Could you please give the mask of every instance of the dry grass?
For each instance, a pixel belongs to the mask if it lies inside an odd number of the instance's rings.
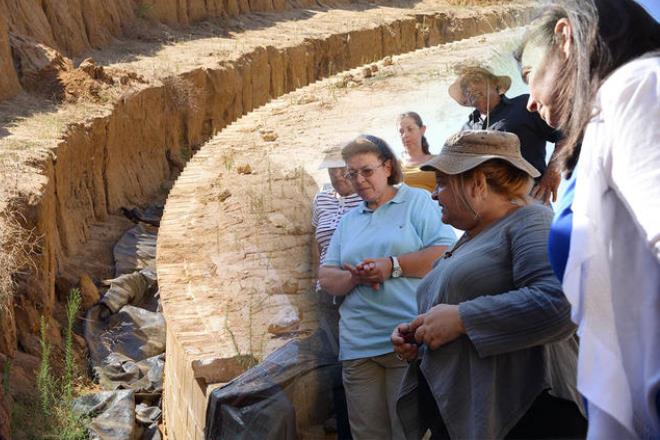
[[[166,77],[161,80],[165,89],[166,93],[176,108],[181,109],[185,111],[192,112],[198,109],[202,93],[192,82],[186,79],[174,75]]]
[[[35,267],[33,259],[37,252],[39,243],[39,238],[35,229],[26,229],[20,220],[22,220],[18,214],[14,213],[12,216],[0,217],[0,309],[7,307],[9,303],[14,290],[17,276]]]

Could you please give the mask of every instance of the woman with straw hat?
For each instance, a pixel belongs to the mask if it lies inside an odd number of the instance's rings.
[[[585,434],[586,423],[579,410],[580,401],[574,387],[577,349],[569,305],[549,264],[546,245],[552,213],[548,207],[529,201],[529,190],[538,171],[521,156],[518,138],[510,133],[494,131],[466,131],[449,138],[440,153],[421,168],[435,172],[437,185],[432,197],[443,207],[442,221],[466,232],[457,243],[436,262],[417,289],[419,315],[410,322],[398,325],[391,336],[395,352],[411,363],[401,387],[397,410],[408,438],[420,438],[429,427],[435,438],[571,438]]]

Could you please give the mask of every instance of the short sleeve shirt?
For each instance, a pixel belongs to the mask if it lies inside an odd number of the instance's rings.
[[[546,124],[537,112],[532,113],[527,110],[528,93],[512,98],[501,95],[501,102],[490,112],[488,120],[476,110],[470,115],[469,120],[462,129],[486,129],[490,127],[502,131],[514,133],[519,137],[522,156],[536,168],[542,175],[547,168],[545,160],[546,154],[546,142],[556,143],[561,137],[561,133]]]
[[[402,184],[393,198],[375,210],[368,209],[364,202],[344,216],[331,240],[325,259],[324,266],[340,266],[346,263],[355,265],[367,258],[378,258],[399,255],[417,251],[432,246],[451,246],[456,239],[452,228],[442,223],[440,206],[430,198],[428,192]],[[378,291],[364,284],[356,287],[346,296],[340,308],[340,361],[380,355],[391,352],[390,334],[397,324],[411,321],[417,314],[416,289],[422,279],[403,277],[385,280]]]
[[[325,187],[315,197],[313,203],[312,224],[315,229],[315,238],[319,245],[320,255],[320,263],[323,264],[328,245],[333,234],[342,217],[349,211],[359,205],[362,200],[357,194],[353,194],[343,197],[338,194],[332,187]]]

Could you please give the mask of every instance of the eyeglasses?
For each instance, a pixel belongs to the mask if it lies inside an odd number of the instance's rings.
[[[381,167],[385,164],[381,162],[381,164],[377,166],[372,168],[370,167],[366,167],[359,170],[351,170],[347,172],[344,175],[345,178],[351,180],[356,180],[358,175],[364,176],[362,177],[367,178],[372,176],[376,169]]]

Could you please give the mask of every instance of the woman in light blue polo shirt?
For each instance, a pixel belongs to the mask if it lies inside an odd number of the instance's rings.
[[[347,397],[351,430],[354,440],[403,438],[403,431],[396,415],[395,406],[400,384],[407,364],[395,356],[390,340],[391,331],[398,323],[413,319],[417,312],[415,291],[423,276],[431,270],[433,262],[453,244],[455,236],[451,228],[440,222],[441,211],[425,191],[400,184],[402,177],[400,165],[389,146],[379,138],[367,135],[359,137],[343,148],[342,155],[347,164],[347,174],[356,192],[364,201],[342,218],[332,238],[319,274],[320,284],[329,294],[346,297],[340,309],[340,349],[339,358],[343,364],[343,380]]]

